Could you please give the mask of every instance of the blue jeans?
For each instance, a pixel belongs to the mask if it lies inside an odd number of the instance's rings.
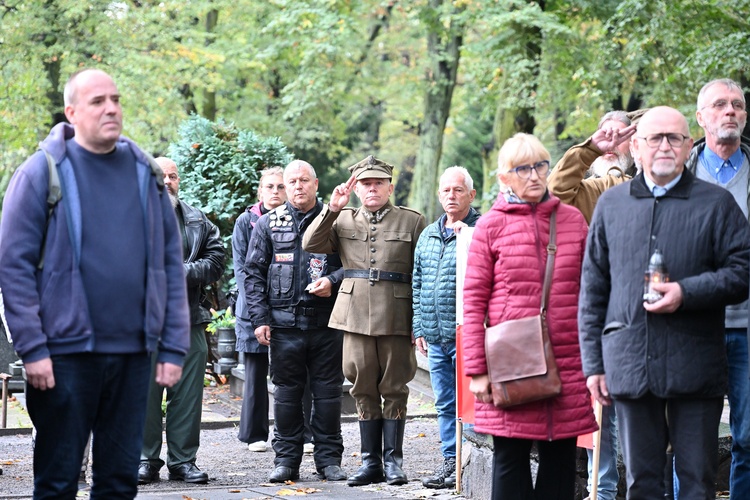
[[[747,329],[726,329],[726,344],[729,369],[729,386],[728,397],[730,409],[730,426],[732,438],[732,459],[730,477],[730,500],[750,499],[750,382]]]
[[[602,407],[602,414],[599,471],[597,485],[597,500],[615,500],[617,493],[617,488],[619,477],[617,468],[618,446],[616,413],[613,405]],[[588,489],[590,493],[592,489],[592,468],[593,454],[592,450],[587,450],[588,458]]]
[[[456,452],[456,345],[455,341],[428,345],[428,358],[431,382],[436,401],[436,407],[441,443],[441,451],[444,458],[455,458]]]
[[[133,499],[137,493],[137,475],[144,427],[149,378],[151,373],[149,356],[145,353],[128,355],[84,353],[51,356],[56,387],[43,391],[27,386],[27,409],[37,432],[34,450],[34,499],[75,499],[78,488],[78,478],[89,435],[93,430],[92,447],[92,478],[91,499]]]

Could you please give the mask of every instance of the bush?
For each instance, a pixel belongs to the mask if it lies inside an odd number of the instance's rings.
[[[256,200],[259,174],[261,170],[274,166],[284,166],[292,160],[292,156],[278,137],[263,137],[251,131],[238,129],[234,124],[218,120],[214,122],[197,115],[193,115],[180,125],[178,132],[179,140],[169,145],[169,155],[180,168],[180,197],[186,202],[202,210],[219,228],[229,255],[231,247],[229,243],[235,221],[245,208]]]

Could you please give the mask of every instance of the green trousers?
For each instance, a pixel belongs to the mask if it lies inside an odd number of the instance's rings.
[[[178,383],[170,389],[157,385],[154,380],[155,376],[156,352],[153,357],[151,379],[149,391],[141,459],[158,468],[165,464],[160,458],[162,443],[162,403],[164,391],[166,391],[166,407],[165,424],[167,449],[167,466],[170,470],[186,462],[195,462],[200,440],[200,430],[205,369],[207,358],[207,345],[204,332],[205,325],[192,325],[191,330],[191,339],[190,348],[184,362],[182,376]]]
[[[372,420],[387,419],[402,420],[406,418],[407,403],[409,392],[407,384],[414,378],[417,367],[415,353],[409,336],[394,335],[378,336],[371,336],[348,332],[344,332],[343,353],[343,369],[345,377],[353,384],[349,394],[354,398],[360,420]]]

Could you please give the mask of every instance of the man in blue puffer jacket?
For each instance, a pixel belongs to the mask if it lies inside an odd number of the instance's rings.
[[[150,352],[158,350],[155,382],[171,388],[181,377],[183,359],[189,347],[189,317],[181,240],[173,208],[163,186],[161,175],[155,176],[148,157],[133,143],[121,136],[122,118],[119,93],[113,79],[103,71],[88,69],[74,73],[64,87],[65,115],[72,125],[57,124],[40,146],[56,161],[63,197],[48,214],[49,167],[43,151],[36,152],[15,173],[6,192],[0,226],[0,285],[3,319],[27,373],[27,408],[37,432],[34,454],[34,499],[75,499],[84,448],[93,429],[93,472],[92,499],[133,499],[137,493],[137,475],[143,431],[150,370]]]
[[[456,233],[463,227],[473,227],[481,214],[470,206],[476,195],[471,176],[465,168],[454,166],[445,170],[441,177],[438,192],[439,200],[445,212],[438,220],[428,226],[421,235],[416,246],[412,284],[414,317],[413,328],[416,344],[421,353],[428,356],[431,381],[436,400],[443,463],[432,476],[422,478],[423,486],[430,488],[455,488],[456,446],[456,397],[455,386],[456,368],[455,364],[456,350]]]

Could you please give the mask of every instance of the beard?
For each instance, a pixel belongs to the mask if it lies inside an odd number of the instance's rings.
[[[178,196],[171,193],[168,193],[171,204],[173,208],[176,208],[178,206],[179,200]]]
[[[590,166],[589,173],[594,177],[603,177],[607,175],[610,169],[617,168],[624,173],[630,168],[633,162],[631,154],[624,154],[619,151],[615,151],[616,158],[612,159],[609,159],[604,156],[601,156],[595,159]]]
[[[746,124],[746,120],[736,120],[737,128],[732,128],[726,129],[721,124],[713,126],[707,128],[707,132],[716,137],[720,141],[733,142],[739,140]]]
[[[653,177],[669,177],[675,174],[677,167],[675,161],[669,161],[662,160],[653,163],[651,167],[651,173]]]

